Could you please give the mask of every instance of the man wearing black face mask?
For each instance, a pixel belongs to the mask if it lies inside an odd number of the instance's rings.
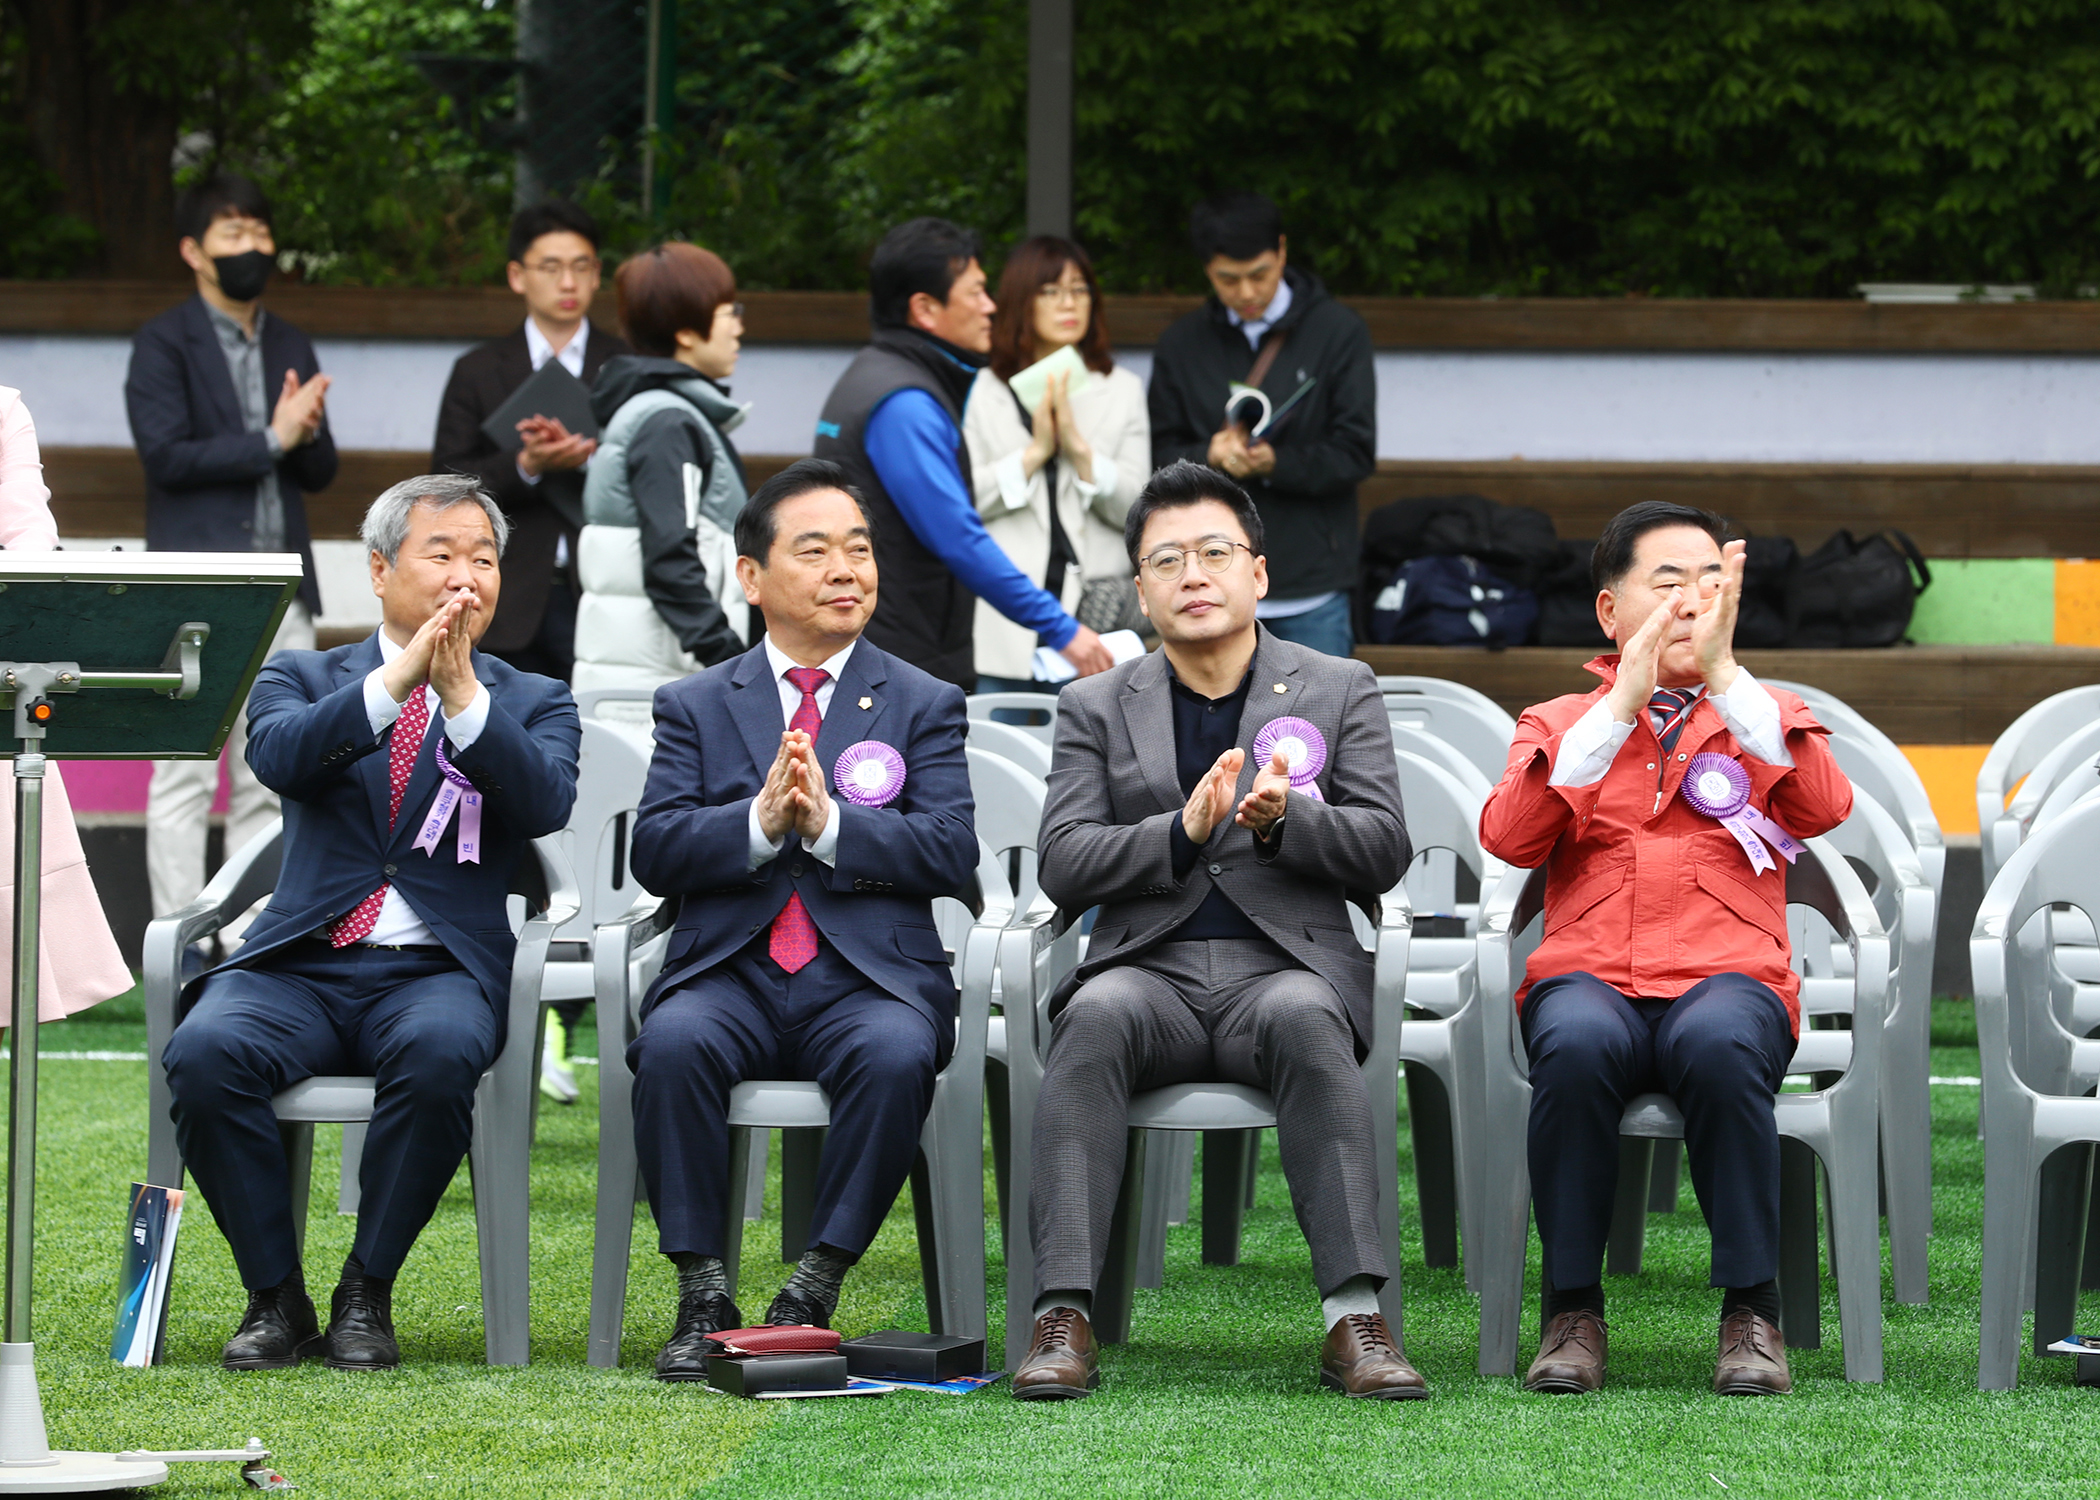
[[[307,336],[259,306],[276,254],[268,201],[252,181],[222,172],[187,191],[176,206],[179,253],[195,275],[196,295],[139,329],[124,392],[130,424],[147,480],[147,545],[159,550],[300,553],[306,566],[299,598],[288,611],[271,649],[313,649],[319,600],[303,496],[333,482],[338,458],[324,412],[328,386]],[[147,820],[148,865],[156,917],[185,905],[204,886],[207,821],[219,769],[212,762],[159,762],[150,784]],[[228,749],[232,794],[225,840],[229,857],[278,815],[277,798],[256,780],[245,759],[246,712],[237,718]]]

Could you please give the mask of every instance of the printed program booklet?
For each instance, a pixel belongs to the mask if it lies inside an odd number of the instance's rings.
[[[168,1284],[184,1197],[183,1190],[133,1183],[126,1239],[120,1267],[119,1300],[111,1354],[126,1367],[150,1366],[164,1335]]]

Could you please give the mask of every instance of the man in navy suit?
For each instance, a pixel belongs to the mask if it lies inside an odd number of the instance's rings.
[[[765,483],[736,521],[739,583],[766,623],[766,637],[746,654],[657,690],[655,750],[633,837],[632,870],[646,889],[681,901],[663,972],[644,1000],[641,1030],[629,1050],[638,1154],[662,1249],[678,1268],[680,1295],[676,1329],[656,1362],[660,1379],[703,1379],[706,1335],[744,1323],[730,1299],[722,1256],[731,1223],[729,1092],[744,1078],[802,1078],[821,1082],[831,1100],[831,1124],[819,1159],[808,1249],[767,1313],[767,1323],[828,1326],[845,1273],[869,1244],[910,1171],[938,1072],[953,1051],[958,997],[929,903],[962,888],[977,860],[962,693],[860,638],[877,600],[876,566],[865,510],[839,465],[804,459]],[[894,755],[887,781],[840,792],[834,775],[845,760]]]
[[[338,459],[324,410],[330,377],[319,373],[315,351],[304,333],[260,305],[276,252],[269,202],[249,179],[221,172],[185,192],[177,207],[178,251],[195,276],[196,294],[143,326],[136,335],[124,392],[128,417],[146,480],[146,544],[153,550],[298,553],[306,569],[298,600],[285,616],[271,650],[312,649],[320,604],[303,493],[326,488],[337,475]],[[205,881],[208,813],[219,781],[215,762],[163,761],[155,766],[148,799],[147,852],[154,915],[163,916],[193,900]],[[228,747],[231,796],[224,851],[230,857],[278,816],[278,803],[245,763],[246,712],[236,717]]]
[[[375,500],[362,527],[385,624],[367,641],[328,652],[283,652],[264,665],[251,697],[250,765],[283,800],[285,845],[279,882],[235,958],[192,985],[194,1001],[164,1051],[178,1142],[250,1289],[247,1311],[221,1359],[231,1369],[283,1368],[316,1351],[335,1369],[391,1369],[400,1362],[391,1317],[391,1283],[469,1146],[475,1086],[502,1046],[514,942],[505,905],[513,871],[531,839],[563,828],[574,800],[581,725],[567,687],[473,650],[496,607],[507,521],[472,477],[444,475],[402,481]],[[323,1341],[304,1281],[272,1096],[305,1078],[337,1074],[375,1076],[376,1096],[361,1163],[362,1205]],[[461,794],[433,843],[425,825],[447,787]]]

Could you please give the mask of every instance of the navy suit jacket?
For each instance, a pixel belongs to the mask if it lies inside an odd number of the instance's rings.
[[[226,360],[201,297],[196,295],[144,325],[137,333],[124,391],[130,426],[147,479],[147,543],[149,550],[246,552],[252,550],[256,483],[273,467],[264,432],[247,432]],[[304,493],[324,489],[337,477],[337,452],[325,418],[315,438],[275,460],[288,551],[298,551],[306,567],[299,598],[315,616],[320,607]],[[295,369],[303,383],[320,369],[310,340],[288,322],[266,311],[261,332],[265,402],[273,409],[287,369]]]
[[[492,697],[485,728],[469,749],[447,758],[483,794],[481,862],[457,862],[458,811],[431,852],[411,848],[442,780],[433,753],[442,711],[425,734],[394,828],[388,829],[390,731],[373,736],[362,695],[366,676],[383,662],[376,633],[362,642],[330,651],[281,651],[263,666],[249,699],[248,761],[259,780],[281,796],[286,839],[280,881],[228,967],[250,967],[349,912],[384,881],[390,883],[504,1013],[516,944],[505,906],[518,860],[530,857],[527,843],[565,827],[575,796],[580,729],[578,712],[566,685],[475,652],[473,669]]]
[[[682,900],[663,971],[645,999],[645,1014],[662,994],[729,957],[762,933],[798,891],[818,930],[863,977],[933,1020],[946,1055],[959,999],[929,903],[958,893],[977,865],[974,811],[964,747],[966,726],[962,691],[884,652],[862,637],[847,662],[814,745],[829,784],[838,754],[859,741],[876,740],[896,748],[907,768],[899,796],[884,808],[861,807],[832,792],[841,817],[835,866],[817,860],[791,831],[780,855],[750,873],[749,810],[777,754],[786,719],[762,641],[743,655],[660,688],[655,695],[655,748],[632,839],[631,868],[646,890]]]

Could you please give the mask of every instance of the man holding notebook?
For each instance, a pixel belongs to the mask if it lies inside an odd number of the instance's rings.
[[[513,332],[470,351],[457,361],[441,402],[433,450],[433,470],[476,476],[512,523],[502,604],[482,644],[487,651],[519,669],[568,680],[573,660],[576,598],[568,577],[581,520],[581,473],[596,443],[551,412],[527,412],[500,437],[485,431],[489,418],[552,361],[588,387],[606,360],[631,349],[609,331],[593,328],[587,313],[600,285],[599,228],[591,215],[570,203],[552,200],[520,210],[511,224],[507,273],[510,289],[524,298],[527,316]]]

